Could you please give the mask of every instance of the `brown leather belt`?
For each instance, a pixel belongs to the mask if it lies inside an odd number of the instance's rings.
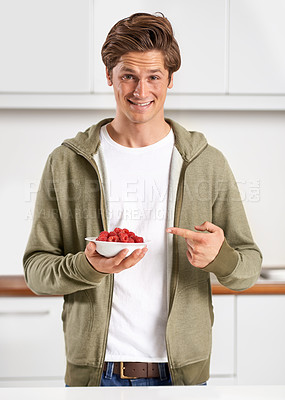
[[[114,366],[113,373],[115,374],[119,374],[122,379],[127,379],[148,378],[156,378],[160,377],[159,371],[157,363],[130,362],[114,362]],[[107,363],[105,361],[103,370],[106,371],[107,367]]]

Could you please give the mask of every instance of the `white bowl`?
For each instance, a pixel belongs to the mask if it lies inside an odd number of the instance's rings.
[[[113,257],[117,255],[120,251],[124,249],[128,249],[128,253],[127,256],[129,256],[134,250],[139,249],[146,247],[149,242],[150,241],[139,243],[132,243],[118,242],[114,242],[100,241],[96,240],[96,237],[88,237],[84,239],[95,243],[96,245],[96,251],[101,255],[105,257]]]

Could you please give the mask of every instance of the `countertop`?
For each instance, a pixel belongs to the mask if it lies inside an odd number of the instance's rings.
[[[95,400],[146,400],[171,400],[175,399],[182,400],[269,400],[285,400],[285,386],[267,386],[184,386],[162,387],[95,387],[73,388],[0,388],[0,398],[4,400],[51,400]]]
[[[216,280],[212,280],[212,293],[215,295],[221,295],[234,294],[238,295],[257,294],[285,294],[285,281],[275,281],[263,279],[259,279],[255,285],[251,288],[244,291],[234,291],[230,290],[219,284]],[[2,275],[0,278],[0,296],[26,297],[37,296],[28,288],[22,275]]]
[[[255,285],[249,289],[241,291],[235,291],[228,289],[221,285],[215,280],[212,281],[212,294],[235,294],[239,295],[250,294],[285,294],[285,282],[270,281],[263,279],[259,279]],[[0,278],[0,296],[27,297],[38,296],[30,290],[27,286],[23,275],[2,275]]]

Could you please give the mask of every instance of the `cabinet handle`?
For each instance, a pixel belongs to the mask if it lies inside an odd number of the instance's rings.
[[[48,310],[45,310],[41,311],[0,311],[0,316],[40,316],[49,315],[50,313],[50,311]]]

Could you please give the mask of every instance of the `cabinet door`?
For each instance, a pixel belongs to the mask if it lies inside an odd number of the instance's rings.
[[[0,92],[13,93],[78,93],[90,91],[89,61],[89,0],[51,0],[47,1],[41,0],[2,0],[0,4],[0,33],[1,41]]]
[[[229,90],[231,94],[285,94],[285,53],[284,49],[285,27],[284,21],[285,15],[285,0],[231,0],[230,5],[230,52],[229,75]]]
[[[225,0],[192,0],[188,2],[181,2],[158,0],[154,4],[153,0],[142,0],[134,2],[127,0],[121,0],[110,7],[108,3],[96,1],[94,9],[95,43],[95,74],[94,81],[95,93],[113,91],[107,85],[105,77],[105,68],[101,59],[101,48],[110,29],[118,20],[127,17],[136,12],[147,12],[152,14],[158,11],[163,13],[171,22],[182,54],[182,67],[174,76],[174,86],[169,93],[224,93],[225,89],[224,83],[225,67],[225,27],[226,23]]]
[[[285,334],[285,295],[258,295],[250,296],[245,295],[238,296],[237,311],[237,375],[239,384],[258,385],[258,384],[281,385],[285,385],[285,346],[284,342]]]
[[[31,298],[3,298],[0,298],[0,367],[0,375],[1,381],[6,379],[15,380],[22,378],[28,380],[39,380],[43,378],[48,380],[63,379],[65,371],[65,359],[63,334],[61,318],[62,304],[63,300],[59,297]]]
[[[235,295],[213,295],[214,316],[213,335],[212,353],[210,373],[211,378],[215,380],[215,384],[221,384],[220,379],[233,379],[235,375],[235,322],[236,318]],[[210,383],[212,382],[210,378]]]

